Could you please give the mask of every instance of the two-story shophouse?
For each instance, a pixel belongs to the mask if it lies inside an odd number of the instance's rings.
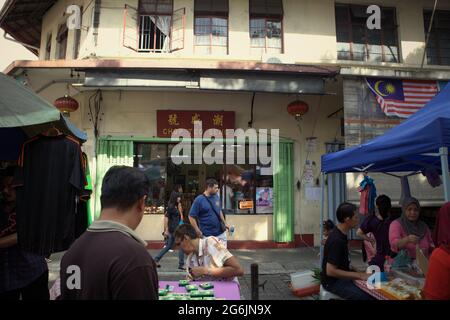
[[[146,214],[138,232],[147,240],[162,241],[163,213],[170,192],[176,184],[182,186],[185,209],[204,187],[205,178],[213,177],[220,181],[223,201],[229,223],[236,226],[231,247],[264,247],[293,246],[318,243],[320,207],[320,156],[366,140],[401,122],[402,117],[383,113],[366,79],[378,78],[380,90],[386,90],[389,81],[426,81],[438,84],[450,78],[450,1],[439,1],[435,9],[433,0],[341,0],[44,0],[38,1],[8,0],[0,14],[0,25],[8,35],[21,43],[40,58],[36,61],[15,61],[4,72],[24,82],[50,102],[67,94],[77,100],[79,108],[70,114],[70,119],[88,133],[89,141],[84,145],[94,182],[93,211],[98,215],[101,180],[108,167],[117,164],[136,166],[146,171],[152,182]],[[202,120],[203,129],[278,129],[280,138],[275,167],[259,162],[238,164],[178,163],[171,153],[177,142],[170,138],[176,128],[192,129],[195,120]],[[342,199],[357,200],[358,175],[334,175],[326,182],[327,210],[331,214]],[[367,7],[373,3],[380,7],[381,29],[367,29]],[[378,190],[399,197],[399,181],[379,177]],[[442,192],[432,190],[422,193],[428,205],[438,205]],[[252,142],[236,143],[231,146],[245,152],[247,158],[252,146]],[[241,174],[245,183],[235,183],[226,177],[232,172]],[[191,140],[206,149],[212,139],[201,137]],[[414,190],[426,190],[426,180],[414,180]],[[72,5],[80,7],[80,16],[66,8]],[[73,18],[79,18],[79,28],[72,27]]]

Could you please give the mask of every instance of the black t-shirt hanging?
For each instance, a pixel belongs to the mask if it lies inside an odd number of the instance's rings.
[[[19,160],[19,167],[16,173],[14,184],[17,192],[17,221],[18,243],[21,248],[36,254],[47,255],[55,252],[67,250],[74,240],[75,234],[75,216],[77,208],[77,197],[85,196],[84,192],[85,178],[83,166],[81,149],[78,141],[69,136],[62,135],[54,137],[39,135],[24,143]]]

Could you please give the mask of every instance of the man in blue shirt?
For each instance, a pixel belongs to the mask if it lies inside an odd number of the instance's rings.
[[[215,179],[208,179],[206,182],[206,189],[202,195],[197,196],[192,205],[189,214],[189,219],[192,225],[195,229],[199,237],[200,238],[205,237],[214,236],[221,240],[226,247],[227,240],[226,236],[226,232],[229,228],[226,222],[221,209],[221,202],[218,193],[219,190],[218,183]],[[225,226],[225,231],[222,227],[222,221]]]

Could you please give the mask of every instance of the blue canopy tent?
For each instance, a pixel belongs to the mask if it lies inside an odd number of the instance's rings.
[[[323,155],[321,163],[322,179],[322,196],[321,219],[323,221],[324,211],[324,175],[331,173],[362,172],[379,172],[383,173],[400,172],[411,172],[411,174],[417,174],[430,167],[435,168],[442,176],[446,201],[450,201],[450,186],[448,149],[450,145],[450,83],[441,92],[424,107],[402,123],[380,136],[366,143],[334,153]]]
[[[87,140],[87,134],[81,131],[65,117],[53,106],[29,89],[14,79],[5,75],[0,72],[0,160],[16,160],[22,143],[30,137],[54,127],[67,134],[71,134],[83,142]]]

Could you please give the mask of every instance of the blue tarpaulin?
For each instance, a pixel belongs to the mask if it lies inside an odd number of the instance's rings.
[[[326,173],[367,171],[374,172],[394,172],[419,171],[432,166],[440,172],[441,164],[439,156],[430,154],[439,154],[439,147],[450,147],[450,83],[441,92],[424,107],[402,123],[388,131],[383,135],[363,144],[334,153],[323,155],[321,165],[322,172]]]

